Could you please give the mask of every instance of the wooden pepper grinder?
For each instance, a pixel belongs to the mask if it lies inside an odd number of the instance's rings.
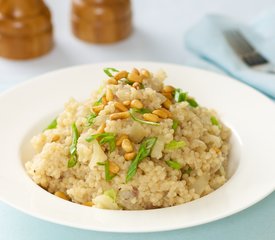
[[[123,39],[127,37],[131,34],[132,30],[132,23],[131,4],[130,0],[73,0],[72,9],[72,27],[74,35],[82,40],[87,41],[93,43],[110,43],[118,41]]]
[[[49,10],[42,0],[0,0],[0,56],[12,59],[28,59],[40,56],[51,50],[53,46],[53,33],[51,21],[51,15]]]

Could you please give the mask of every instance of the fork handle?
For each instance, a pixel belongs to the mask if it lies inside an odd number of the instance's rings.
[[[267,63],[269,64],[264,64],[253,67],[253,69],[263,72],[269,73],[271,74],[275,74],[275,66],[271,64]]]

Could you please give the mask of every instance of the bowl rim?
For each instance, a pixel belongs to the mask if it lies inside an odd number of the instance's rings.
[[[226,79],[222,81],[230,82],[230,84],[240,88],[243,92],[248,92],[247,97],[254,97],[261,102],[274,107],[274,103],[268,98],[249,86],[243,84],[236,80],[226,76],[200,69],[174,64],[140,61],[125,61],[121,62],[107,62],[95,64],[86,64],[62,69],[41,75],[23,83],[17,85],[13,88],[3,92],[0,95],[0,103],[3,98],[8,98],[12,95],[23,90],[43,82],[47,78],[51,78],[72,72],[77,71],[81,72],[83,69],[92,68],[102,68],[102,66],[151,66],[171,69],[185,71],[200,75],[207,75],[211,78]],[[183,225],[179,223],[172,226],[165,227],[163,225],[151,227],[146,226],[139,228],[130,227],[123,229],[122,227],[118,228],[112,228],[106,229],[107,224],[102,227],[98,227],[78,225],[76,222],[73,223],[67,220],[61,221],[54,218],[46,217],[40,212],[32,205],[28,210],[17,205],[15,200],[11,201],[10,202],[11,196],[5,196],[0,194],[0,199],[4,202],[32,216],[52,222],[73,227],[92,230],[110,232],[149,232],[173,230],[202,224],[220,219],[238,212],[254,204],[273,192],[275,188],[274,184],[270,184],[261,194],[253,198],[253,201],[247,202],[241,206],[236,206],[233,211],[232,209],[223,212],[223,214],[218,215],[214,215],[210,218],[199,221],[187,223]],[[203,201],[208,203],[217,195],[221,196],[220,192],[225,188],[221,187],[212,193],[200,199],[181,205],[168,208],[142,211],[121,211],[117,211],[97,209],[89,209],[88,213],[92,211],[98,221],[102,220],[97,214],[102,214],[110,217],[110,214],[118,215],[120,219],[127,219],[127,214],[137,214],[139,219],[143,219],[141,217],[142,213],[158,216],[165,212],[172,217],[183,205],[185,210],[190,206],[194,209],[193,205]],[[66,206],[75,213],[77,210],[83,213],[87,212],[87,207],[64,201],[48,195],[47,200],[59,207]],[[25,183],[28,184],[32,182],[31,190],[36,191],[39,187],[26,175]],[[238,176],[244,169],[240,165],[233,177]],[[270,111],[270,117],[269,121],[274,118],[275,121],[275,111]],[[39,197],[45,197],[45,189],[39,193]],[[19,170],[23,175],[24,169]],[[0,180],[1,178],[1,171],[0,169]],[[230,183],[230,180],[225,184]],[[56,208],[51,209],[56,211]],[[50,195],[47,191],[46,194]]]

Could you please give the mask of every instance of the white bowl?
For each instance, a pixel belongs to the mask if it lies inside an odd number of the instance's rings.
[[[0,130],[1,134],[0,141],[1,150],[0,165],[0,199],[23,212],[42,219],[69,226],[85,229],[114,232],[145,232],[169,230],[188,227],[216,220],[228,216],[244,209],[259,201],[272,192],[275,187],[275,159],[273,150],[275,149],[275,105],[267,97],[231,78],[198,69],[169,64],[145,62],[122,62],[88,65],[70,68],[46,74],[16,87],[0,96],[1,121]],[[231,177],[226,184],[212,193],[202,198],[189,203],[169,208],[140,211],[115,211],[90,208],[59,199],[36,185],[26,173],[24,167],[24,162],[31,158],[32,154],[29,141],[32,135],[38,133],[63,108],[63,104],[72,96],[80,100],[87,99],[91,91],[99,87],[101,79],[105,78],[103,67],[112,67],[129,70],[134,67],[144,67],[154,72],[161,68],[165,70],[168,76],[167,83],[181,88],[193,95],[200,104],[207,107],[216,109],[223,120],[233,131],[229,173]]]

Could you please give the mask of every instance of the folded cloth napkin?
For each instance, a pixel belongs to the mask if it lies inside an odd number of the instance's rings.
[[[237,29],[243,33],[243,34],[253,46],[271,62],[275,64],[275,9],[260,16],[252,23],[247,26],[228,17],[217,15],[208,15],[187,32],[185,38],[185,44],[190,50],[209,63],[214,64],[228,74],[257,89],[274,99],[275,99],[275,74],[266,73],[251,69],[246,64],[242,62],[228,43],[224,36],[223,31],[230,29]]]

